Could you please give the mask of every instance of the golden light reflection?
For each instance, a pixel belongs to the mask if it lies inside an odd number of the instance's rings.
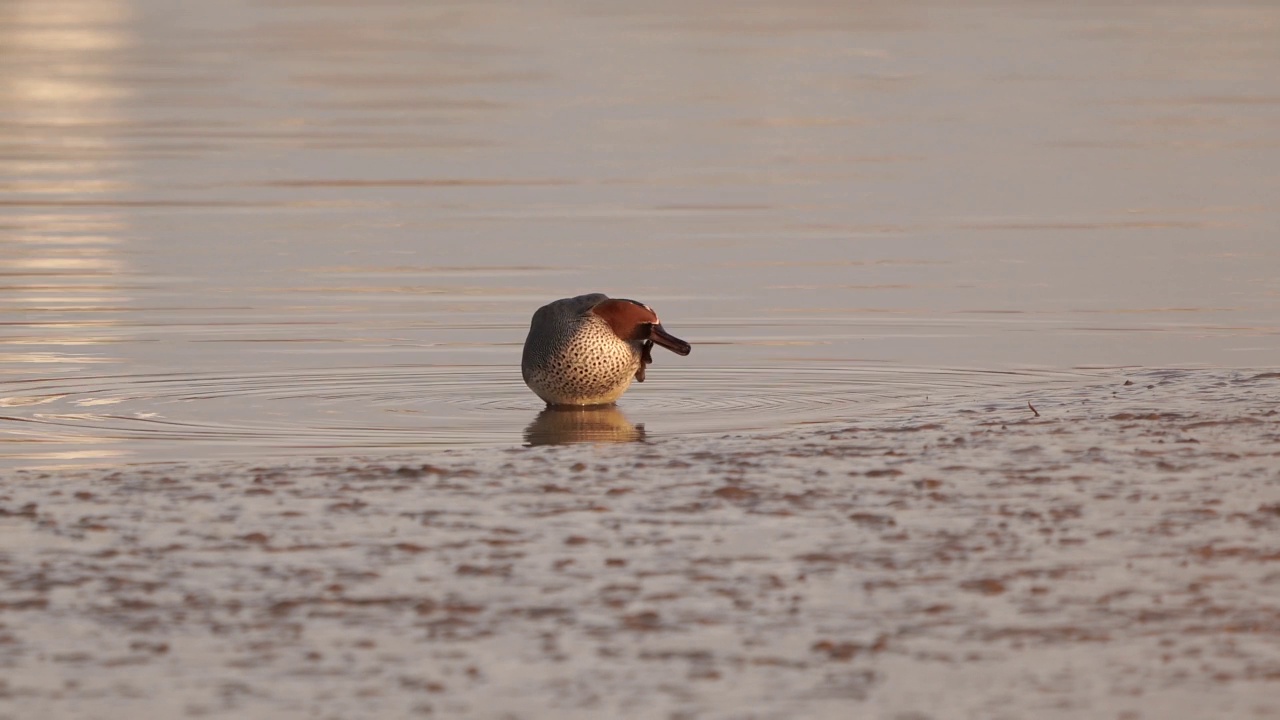
[[[99,448],[89,450],[15,453],[8,455],[11,459],[29,461],[41,461],[40,468],[45,471],[70,470],[97,466],[108,460],[128,457],[128,452],[123,450],[111,450]],[[76,442],[88,445],[109,443],[115,440],[100,438],[82,438],[76,437]],[[49,464],[43,461],[74,461],[81,460],[86,462],[75,464]]]
[[[0,309],[10,313],[9,336],[0,336],[0,364],[16,369],[36,365],[104,362],[93,346],[116,339],[103,327],[115,324],[109,313],[128,300],[123,279],[129,272],[121,246],[126,229],[125,217],[100,206],[128,188],[121,170],[128,158],[114,131],[127,121],[121,108],[132,92],[118,79],[123,53],[131,47],[131,4],[122,0],[11,0],[0,7],[0,123],[5,148],[0,157],[0,203],[5,209],[0,225]]]
[[[64,394],[52,395],[17,397],[0,397],[0,407],[24,407],[51,403],[66,397],[65,393]]]

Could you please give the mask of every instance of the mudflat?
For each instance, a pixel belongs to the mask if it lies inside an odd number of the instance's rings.
[[[1280,416],[1280,372],[1173,370],[1113,373],[1092,386],[926,403],[865,419],[786,432],[537,447],[443,451],[396,460],[319,459],[276,467],[220,462],[56,473],[14,472],[0,489],[0,718],[234,717],[239,718],[473,717],[486,718],[1265,718],[1280,714]]]

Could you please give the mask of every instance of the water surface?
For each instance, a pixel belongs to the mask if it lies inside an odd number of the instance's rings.
[[[774,429],[890,411],[943,394],[981,395],[1004,384],[1072,384],[1100,366],[1274,367],[1280,346],[1280,47],[1274,41],[1280,10],[1268,4],[1137,3],[1118,8],[1037,3],[650,3],[641,8],[588,5],[242,2],[173,5],[160,0],[14,0],[0,12],[0,308],[0,464],[91,464],[524,443],[541,407],[518,380],[518,350],[534,308],[552,299],[597,290],[656,306],[669,328],[696,346],[690,358],[663,357],[620,406],[627,423],[664,435]]]

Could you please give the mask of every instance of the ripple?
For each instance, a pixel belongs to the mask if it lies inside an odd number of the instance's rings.
[[[79,464],[95,458],[144,462],[233,457],[245,459],[285,455],[352,454],[425,447],[512,446],[557,435],[528,432],[543,406],[524,386],[516,369],[505,366],[390,366],[240,374],[220,373],[109,374],[0,383],[0,463],[23,465],[74,457]],[[1019,385],[1042,387],[1096,380],[1097,374],[1023,371],[1002,372],[893,366],[803,367],[663,368],[661,378],[632,388],[620,404],[628,423],[636,423],[641,432],[619,424],[607,433],[578,434],[588,440],[610,437],[629,439],[697,433],[728,433],[860,418],[919,404],[939,395],[982,397],[985,391]]]

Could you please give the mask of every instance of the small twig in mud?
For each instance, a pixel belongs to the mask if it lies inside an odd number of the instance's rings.
[[[1040,417],[1040,414],[1033,406],[1030,401],[1027,402],[1028,406],[1034,414],[1035,417]]]

